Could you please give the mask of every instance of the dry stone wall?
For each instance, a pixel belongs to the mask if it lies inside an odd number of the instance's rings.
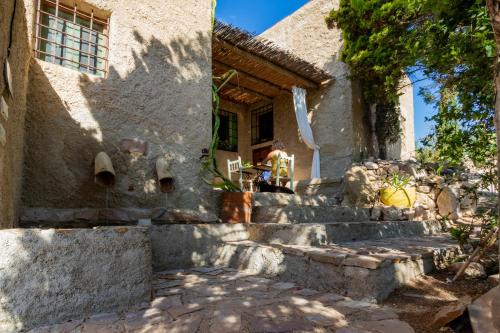
[[[361,207],[371,207],[371,220],[400,220],[404,219],[417,220],[447,219],[454,220],[470,217],[475,213],[477,201],[473,188],[478,181],[467,172],[458,172],[453,176],[447,177],[439,175],[414,161],[383,161],[379,160],[353,164],[344,177],[344,197],[343,204]],[[387,180],[394,174],[410,177],[410,186],[416,188],[416,200],[412,208],[398,208],[384,205],[380,200],[380,190],[387,186]]]

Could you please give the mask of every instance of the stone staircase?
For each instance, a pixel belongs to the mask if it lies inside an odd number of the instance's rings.
[[[293,282],[305,287],[320,290],[330,290],[357,300],[380,301],[384,299],[396,288],[406,284],[414,279],[435,269],[444,267],[450,259],[459,254],[459,247],[445,232],[438,221],[370,221],[370,209],[344,207],[339,205],[335,198],[323,195],[312,195],[306,196],[282,194],[258,193],[254,196],[253,223],[232,225],[223,224],[179,226],[159,226],[170,229],[158,237],[158,242],[169,243],[169,250],[175,258],[160,258],[159,269],[182,268],[183,263],[190,265],[212,265],[243,269],[282,281]],[[173,249],[174,243],[191,244],[190,250]],[[153,236],[153,253],[155,257],[155,242]],[[192,256],[182,261],[184,255]],[[192,239],[185,235],[195,235]]]

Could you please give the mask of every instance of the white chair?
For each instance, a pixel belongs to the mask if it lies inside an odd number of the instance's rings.
[[[241,190],[244,190],[243,184],[248,184],[249,191],[253,193],[253,181],[251,180],[244,180],[243,177],[243,168],[242,163],[240,155],[237,160],[232,161],[227,159],[228,179],[232,181],[232,174],[236,173],[237,174],[239,179],[238,178],[239,185]]]
[[[280,178],[288,179],[290,183],[290,188],[293,192],[294,190],[294,155],[289,156],[285,155],[279,155],[278,157],[277,166],[276,185],[280,186]],[[286,163],[287,165],[287,177],[282,177],[280,174],[280,169],[281,163]]]

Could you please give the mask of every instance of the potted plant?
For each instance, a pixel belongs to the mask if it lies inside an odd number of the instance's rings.
[[[416,190],[415,186],[411,183],[411,178],[407,176],[395,173],[388,177],[385,182],[383,187],[380,191],[380,196],[382,203],[389,206],[393,206],[401,208],[412,208],[416,200]]]
[[[236,71],[232,69],[220,76],[214,76],[212,79],[212,96],[214,120],[212,139],[208,151],[205,150],[202,158],[201,171],[203,180],[215,188],[219,188],[223,190],[222,196],[221,221],[229,223],[248,223],[251,221],[252,201],[252,192],[244,192],[221,172],[218,168],[216,158],[216,152],[219,145],[219,137],[218,132],[220,124],[219,109],[220,101],[219,92],[222,87],[229,82],[234,75],[238,75]],[[214,0],[212,10],[215,11],[216,2]],[[212,28],[214,24],[214,12],[212,14]]]

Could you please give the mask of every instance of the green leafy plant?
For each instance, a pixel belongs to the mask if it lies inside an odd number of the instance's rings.
[[[411,181],[411,177],[405,175],[401,175],[397,173],[393,173],[393,174],[386,178],[384,184],[393,188],[397,190],[402,189],[403,189],[409,185],[410,185]]]
[[[233,69],[228,71],[221,76],[212,76],[212,111],[214,115],[214,123],[212,133],[212,138],[207,155],[202,157],[201,166],[201,178],[209,185],[228,191],[237,191],[241,192],[242,190],[237,186],[220,171],[217,164],[216,153],[219,143],[219,136],[220,118],[219,114],[220,102],[219,91],[238,73]],[[215,25],[215,13],[217,2],[213,0],[212,5],[212,32]],[[214,184],[213,179],[218,177],[221,181],[220,183]]]
[[[469,240],[472,230],[472,225],[459,224],[449,229],[449,232],[452,238],[456,240],[461,248],[463,249],[464,245],[468,244]]]

